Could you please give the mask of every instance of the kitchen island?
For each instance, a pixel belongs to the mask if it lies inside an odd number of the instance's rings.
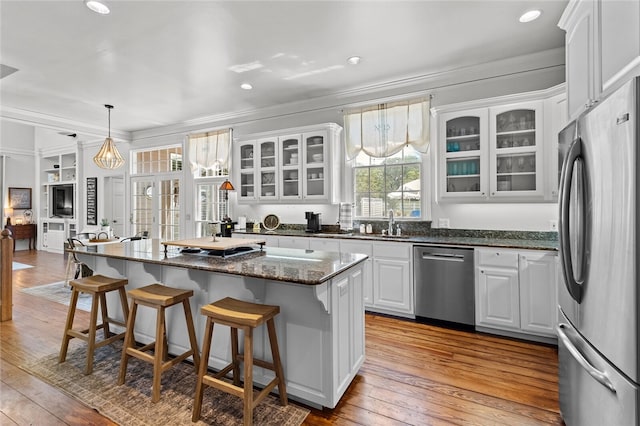
[[[357,373],[364,360],[363,262],[367,259],[366,255],[265,247],[261,250],[233,257],[219,258],[203,253],[183,253],[179,247],[165,247],[156,238],[115,244],[72,248],[78,258],[97,273],[113,277],[126,277],[129,281],[128,290],[155,283],[193,290],[195,295],[190,299],[199,345],[204,332],[205,318],[200,313],[200,307],[227,296],[257,303],[279,305],[282,311],[276,318],[276,326],[289,397],[314,406],[334,408]],[[182,353],[189,347],[184,314],[168,309],[167,314],[167,329],[170,353]],[[217,371],[230,362],[230,333],[217,331],[208,364]],[[140,307],[136,322],[136,340],[145,344],[155,340],[155,312]],[[254,335],[254,355],[271,360],[266,330],[257,329]],[[257,367],[254,372],[254,384],[264,385],[272,379],[272,372]],[[108,305],[112,316],[123,318],[116,295],[108,295]]]

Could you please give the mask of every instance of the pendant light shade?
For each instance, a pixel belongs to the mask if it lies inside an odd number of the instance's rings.
[[[109,125],[108,130],[108,136],[97,154],[93,159],[96,165],[105,169],[116,169],[124,164],[124,159],[118,151],[114,142],[110,135],[110,113],[114,106],[110,105],[104,105],[108,110],[108,120]]]

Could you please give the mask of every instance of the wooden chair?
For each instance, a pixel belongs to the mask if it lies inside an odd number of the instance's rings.
[[[161,284],[152,284],[147,286],[129,291],[128,295],[131,299],[131,311],[127,324],[126,335],[123,348],[118,383],[120,385],[124,384],[129,356],[133,356],[141,360],[151,363],[153,368],[152,402],[157,402],[160,397],[160,390],[161,374],[165,371],[188,357],[193,356],[196,372],[200,361],[189,299],[193,294],[193,290],[186,290],[169,287]],[[165,308],[182,303],[186,320],[187,328],[191,349],[171,359],[168,356],[168,348],[165,321]],[[138,348],[135,347],[134,329],[138,305],[141,305],[157,309],[156,332],[156,341]],[[153,350],[153,356],[145,352]]]
[[[284,375],[279,353],[274,318],[280,311],[279,306],[258,304],[242,301],[228,297],[202,307],[200,312],[207,317],[202,354],[198,374],[192,419],[193,423],[199,419],[201,414],[204,385],[210,386],[239,397],[243,398],[244,406],[243,413],[244,425],[253,425],[253,410],[261,400],[265,398],[274,387],[278,386],[281,404],[286,406],[288,402]],[[231,326],[231,339],[232,359],[231,363],[214,375],[207,374],[210,349],[212,341],[213,329],[215,323]],[[253,329],[266,322],[267,326],[273,362],[253,358]],[[253,364],[274,371],[275,376],[255,398],[253,394]],[[238,354],[238,329],[244,332],[244,354]],[[239,363],[244,361],[244,386],[240,388],[240,370]],[[233,375],[233,385],[220,379],[231,370]]]
[[[74,279],[69,281],[72,291],[59,359],[60,363],[65,362],[69,343],[72,338],[78,338],[88,343],[87,356],[87,362],[85,374],[92,374],[94,350],[125,337],[125,332],[111,336],[109,325],[114,324],[124,327],[129,313],[125,288],[129,281],[124,278],[112,278],[101,275],[93,275],[85,278]],[[79,330],[73,329],[74,318],[80,293],[88,293],[92,295],[92,304],[90,314],[89,329]],[[118,290],[124,317],[124,322],[108,317],[106,293]],[[104,339],[96,343],[96,333],[99,328],[104,330]],[[102,316],[102,323],[97,325],[98,301]]]

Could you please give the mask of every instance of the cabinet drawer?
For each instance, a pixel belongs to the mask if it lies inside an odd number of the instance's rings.
[[[373,247],[373,255],[374,257],[394,258],[408,260],[411,258],[411,253],[412,245],[405,243],[381,242],[374,242]]]
[[[483,249],[481,250],[477,250],[477,254],[478,264],[481,266],[492,266],[518,269],[518,252],[495,250]]]

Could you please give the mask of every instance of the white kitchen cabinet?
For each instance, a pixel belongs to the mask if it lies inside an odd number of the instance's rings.
[[[308,247],[309,249],[314,250],[334,252],[340,252],[340,240],[333,238],[308,238],[309,242]]]
[[[397,315],[408,316],[414,316],[412,269],[412,244],[389,242],[382,242],[374,241],[373,246],[373,304],[369,309],[375,311]]]
[[[640,70],[640,3],[635,1],[590,0],[574,0],[569,2],[558,24],[565,32],[566,76],[568,101],[567,106],[570,119],[575,119],[584,111],[590,108],[600,99],[613,91],[631,76],[637,75]]]
[[[258,200],[265,203],[326,202],[336,203],[340,198],[340,179],[341,127],[334,123],[328,123],[319,125],[296,128],[245,136],[234,141],[233,160],[234,179],[240,183],[240,190],[238,194],[238,203],[254,202]]]
[[[305,250],[309,249],[309,238],[307,237],[277,236],[278,243],[278,247],[282,248],[286,248],[305,249]]]
[[[557,266],[558,258],[554,253],[540,252],[519,253],[519,271],[521,310],[521,328],[527,331],[540,334],[555,335],[555,327],[557,323]]]
[[[343,239],[339,241],[339,251],[343,253],[358,253],[367,255],[368,257],[363,266],[363,294],[364,304],[367,309],[373,305],[374,296],[373,295],[373,244],[368,241],[361,241]]]
[[[486,151],[488,146],[488,109],[481,108],[462,112],[444,113],[440,119],[439,124],[440,140],[444,141],[441,145],[442,153],[439,157],[440,161],[439,167],[441,172],[439,181],[440,189],[443,198],[450,197],[469,199],[486,198],[488,183],[488,175],[486,171],[488,167]]]
[[[520,302],[518,272],[518,256],[516,252],[476,249],[476,326],[498,327],[503,329],[518,330],[520,326]]]
[[[557,151],[557,135],[545,129],[546,125],[557,127],[553,121],[545,122],[545,108],[552,109],[553,105],[547,100],[564,93],[564,86],[560,85],[549,89],[440,107],[431,110],[438,117],[435,177],[437,184],[437,199],[442,202],[532,202],[553,200],[558,191],[544,178],[550,173],[557,173],[545,161],[550,154]],[[549,191],[555,191],[555,196]]]
[[[541,199],[544,195],[543,186],[543,153],[544,147],[543,140],[543,101],[534,101],[500,107],[490,108],[489,183],[490,196],[495,198],[516,197]]]
[[[247,202],[251,201],[253,202],[257,200],[258,189],[256,176],[257,164],[256,166],[257,157],[255,154],[255,141],[252,140],[248,141],[242,141],[234,143],[233,148],[233,160],[234,178],[239,188],[237,189],[238,199]]]
[[[556,292],[557,274],[557,253],[538,251],[523,251],[483,248],[477,248],[475,253],[476,271],[476,327],[484,331],[501,330],[514,333],[519,336],[531,335],[555,338],[557,298]]]

